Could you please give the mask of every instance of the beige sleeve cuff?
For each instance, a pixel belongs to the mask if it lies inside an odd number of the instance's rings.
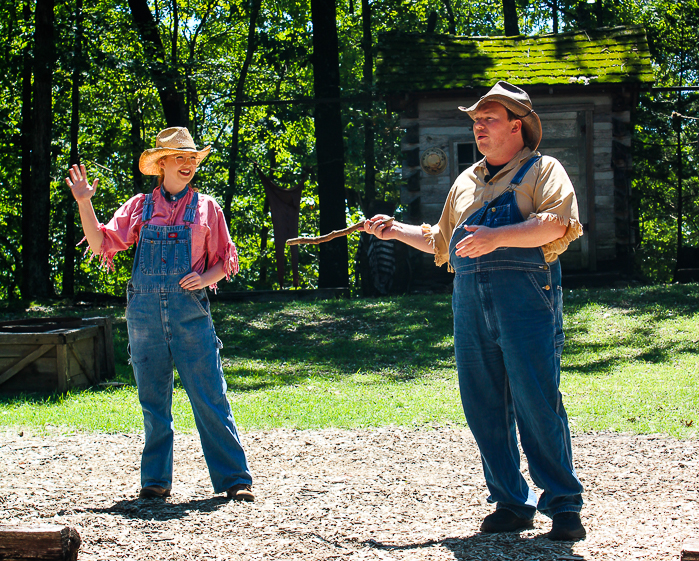
[[[422,224],[421,227],[423,236],[429,245],[435,252],[435,264],[440,267],[446,263],[449,271],[454,272],[449,262],[448,248],[440,230],[439,225],[432,226],[428,224]]]
[[[583,235],[583,226],[577,219],[573,218],[566,219],[555,214],[545,213],[532,213],[529,218],[534,217],[542,221],[546,220],[551,221],[555,221],[563,225],[567,226],[564,236],[546,244],[542,248],[546,262],[553,262],[566,250],[571,242]]]

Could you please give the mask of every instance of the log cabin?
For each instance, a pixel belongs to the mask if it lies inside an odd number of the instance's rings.
[[[574,242],[560,258],[566,277],[614,279],[629,270],[638,237],[631,186],[633,117],[640,92],[649,90],[654,80],[646,34],[642,27],[620,27],[534,36],[498,37],[468,37],[432,34],[386,33],[378,41],[376,84],[390,111],[398,113],[404,133],[400,146],[403,153],[401,203],[406,210],[401,219],[412,224],[437,223],[448,191],[458,175],[481,157],[475,144],[471,119],[457,107],[472,105],[499,80],[509,81],[527,91],[542,122],[543,138],[538,151],[562,161],[575,187],[585,235]],[[413,285],[429,284],[447,280],[446,267],[437,270],[430,255],[408,252]]]

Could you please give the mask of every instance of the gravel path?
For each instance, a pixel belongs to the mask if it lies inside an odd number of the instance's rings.
[[[543,537],[551,522],[537,514],[534,529],[520,534],[481,535],[478,530],[482,517],[491,511],[475,443],[467,429],[416,430],[394,427],[371,430],[275,430],[242,435],[255,478],[256,503],[227,502],[222,496],[213,496],[197,435],[176,435],[174,496],[167,500],[138,500],[141,434],[104,435],[84,434],[37,437],[10,431],[0,435],[0,524],[31,525],[48,522],[76,527],[82,539],[78,560],[148,559],[167,560],[343,559],[422,560],[472,559],[483,560],[678,560],[684,539],[699,537],[699,441],[677,441],[665,437],[610,434],[587,434],[573,437],[576,468],[586,488],[583,516],[589,538],[577,543],[553,543]]]

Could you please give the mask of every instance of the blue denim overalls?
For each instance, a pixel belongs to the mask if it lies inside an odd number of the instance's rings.
[[[491,495],[488,500],[524,518],[533,518],[537,509],[548,516],[567,511],[581,511],[583,489],[573,467],[568,421],[559,390],[561,353],[563,348],[561,271],[559,260],[547,264],[541,248],[501,248],[478,258],[462,258],[455,255],[455,244],[471,233],[463,229],[464,224],[497,227],[524,222],[516,202],[515,191],[528,171],[541,156],[535,156],[526,162],[515,176],[507,191],[471,215],[454,231],[450,243],[450,262],[456,273],[453,292],[454,342],[461,397],[466,418],[480,449],[486,481]],[[532,481],[544,491],[538,502],[521,474],[516,427],[519,431],[523,450],[527,458]]]
[[[191,271],[191,235],[190,224],[194,221],[198,198],[196,191],[185,212],[184,225],[170,226],[153,226],[148,224],[153,212],[152,193],[146,196],[142,214],[143,222],[128,290],[126,315],[132,363],[144,418],[145,440],[141,468],[142,487],[155,485],[170,489],[172,485],[174,424],[172,416],[173,364],[177,367],[180,380],[190,399],[203,450],[215,492],[220,494],[237,483],[251,484],[251,476],[228,400],[219,353],[221,344],[215,333],[205,289],[190,291],[179,286],[180,279]],[[185,195],[190,189],[186,188],[174,198]]]

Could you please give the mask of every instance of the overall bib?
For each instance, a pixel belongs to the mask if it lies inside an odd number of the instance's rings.
[[[471,233],[463,229],[463,225],[481,225],[493,228],[524,222],[516,202],[515,191],[528,171],[541,156],[534,156],[522,166],[504,193],[471,215],[454,231],[449,245],[450,262],[456,273],[453,292],[454,342],[461,397],[466,419],[479,447],[491,502],[497,503],[497,508],[507,508],[520,517],[532,519],[537,509],[548,516],[567,511],[581,511],[583,489],[573,467],[568,421],[559,390],[561,353],[563,347],[561,270],[559,261],[546,263],[541,248],[501,248],[478,258],[458,257],[455,253],[455,244]],[[538,502],[521,474],[516,431],[518,427],[533,482],[544,491]]]
[[[221,493],[237,483],[251,484],[251,476],[228,400],[219,351],[222,345],[215,333],[205,289],[186,290],[179,286],[179,280],[191,271],[191,235],[190,224],[194,221],[198,198],[196,191],[185,212],[184,225],[170,226],[155,226],[148,224],[153,212],[152,193],[146,196],[142,214],[142,226],[128,289],[126,314],[131,358],[144,418],[145,440],[141,468],[142,487],[155,485],[170,489],[172,485],[174,424],[171,410],[174,380],[173,365],[177,367],[179,377],[191,403],[205,458],[215,493]]]

